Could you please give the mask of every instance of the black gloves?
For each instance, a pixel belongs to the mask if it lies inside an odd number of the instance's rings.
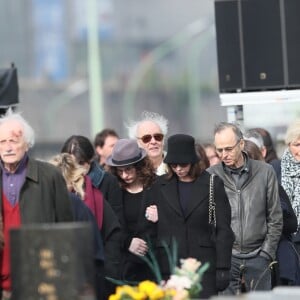
[[[231,277],[230,270],[224,269],[217,269],[216,272],[216,288],[218,292],[225,290],[228,286],[230,282]]]

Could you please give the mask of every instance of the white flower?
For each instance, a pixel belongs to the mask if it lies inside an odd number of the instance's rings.
[[[185,276],[171,275],[169,280],[166,283],[165,287],[168,288],[172,288],[177,290],[190,289],[193,283],[190,278],[189,278]]]
[[[181,269],[188,272],[196,272],[201,265],[201,262],[194,258],[189,258],[185,259],[182,259],[180,260],[181,264]]]

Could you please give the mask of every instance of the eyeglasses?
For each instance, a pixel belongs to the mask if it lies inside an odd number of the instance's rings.
[[[170,164],[171,168],[176,169],[178,167],[182,168],[186,168],[189,164],[190,163],[186,163],[184,164]]]
[[[135,168],[133,165],[131,166],[124,167],[122,168],[118,167],[117,170],[118,175],[123,175],[121,174],[125,173],[127,174],[132,172]]]
[[[216,152],[220,155],[224,154],[223,153],[223,152],[228,153],[232,152],[236,146],[240,143],[240,140],[238,140],[236,144],[230,147],[220,148],[216,148]]]
[[[160,133],[158,133],[151,135],[152,134],[148,134],[143,136],[137,139],[141,139],[144,144],[145,142],[145,144],[150,142],[152,140],[152,136],[156,141],[161,142],[163,140],[164,136],[164,135]]]

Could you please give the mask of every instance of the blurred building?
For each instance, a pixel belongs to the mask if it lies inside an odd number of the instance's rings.
[[[125,122],[131,117],[138,117],[143,110],[156,111],[166,116],[170,123],[170,133],[183,132],[192,134],[201,141],[211,140],[214,123],[226,119],[226,108],[220,106],[218,94],[216,47],[214,32],[214,0],[151,0],[98,0],[98,28],[103,86],[104,107],[100,117],[104,119],[105,126],[114,127],[121,136],[126,136]],[[59,145],[71,134],[83,134],[93,139],[91,132],[88,86],[87,47],[87,1],[75,0],[0,0],[0,37],[2,42],[0,52],[0,67],[7,67],[14,61],[18,69],[20,88],[20,102],[19,109],[31,123],[36,131],[38,144],[37,155],[44,156],[59,149]],[[130,83],[137,70],[146,64],[150,54],[156,53],[153,62],[147,66],[138,83],[136,90],[130,90]],[[195,30],[191,25],[201,21],[208,29],[188,37],[188,31]]]

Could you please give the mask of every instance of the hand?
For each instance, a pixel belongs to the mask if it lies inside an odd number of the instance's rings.
[[[216,288],[218,292],[225,290],[228,286],[230,282],[231,277],[230,270],[224,269],[217,269],[216,272]]]
[[[138,238],[133,238],[131,241],[130,245],[128,250],[132,253],[136,255],[143,256],[147,253],[148,249],[147,243],[142,239]]]
[[[155,223],[158,221],[158,215],[157,206],[155,205],[151,205],[146,208],[145,216],[147,220],[152,222]]]

